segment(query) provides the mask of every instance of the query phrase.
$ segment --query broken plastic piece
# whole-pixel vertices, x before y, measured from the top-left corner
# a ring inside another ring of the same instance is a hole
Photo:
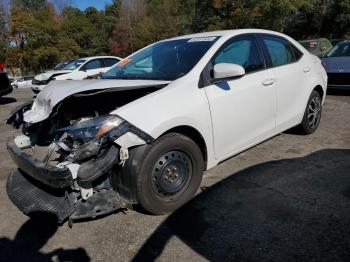
[[[93,194],[93,189],[91,183],[82,183],[80,187],[81,195],[84,200],[86,200],[92,196]]]
[[[21,148],[19,149],[24,149],[32,147],[31,146],[31,142],[30,137],[29,137],[25,135],[19,135],[21,136],[17,136],[14,140],[15,143],[17,147]]]
[[[119,164],[123,166],[124,166],[126,162],[129,157],[129,153],[127,148],[123,147],[121,147],[120,150],[120,160]]]
[[[57,164],[57,167],[62,168],[66,167],[66,169],[67,167],[72,175],[72,178],[75,179],[77,178],[78,171],[80,167],[80,165],[75,163],[72,163],[67,161],[65,162],[64,162]]]

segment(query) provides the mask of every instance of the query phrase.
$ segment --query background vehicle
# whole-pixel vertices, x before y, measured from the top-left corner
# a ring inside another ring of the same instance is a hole
[[[30,88],[32,85],[32,81],[34,77],[25,76],[13,81],[11,84],[13,88]]]
[[[319,38],[321,39],[309,40],[299,41],[300,44],[311,53],[315,55],[320,57],[327,54],[332,48],[333,47],[331,43],[328,39],[323,38]]]
[[[305,134],[311,134],[318,128],[326,92],[327,76],[320,59],[312,55],[294,40],[280,33],[252,29],[244,30],[222,31],[183,36],[158,42],[131,55],[105,73],[102,80],[80,81],[56,81],[39,93],[34,102],[30,101],[21,107],[8,119],[8,123],[18,127],[22,126],[23,134],[8,145],[9,153],[21,170],[9,176],[7,188],[10,199],[24,212],[43,211],[55,213],[62,222],[68,217],[75,219],[104,215],[131,204],[138,204],[152,214],[162,214],[174,211],[194,196],[201,182],[203,171],[212,168],[222,161],[296,125]],[[38,158],[37,152],[46,148],[45,157]],[[41,186],[30,179],[41,181]]]
[[[55,66],[52,70],[60,70],[62,69],[67,65],[77,59],[69,59],[71,60],[67,60],[63,61]]]
[[[8,78],[7,73],[3,72],[0,72],[0,97],[8,94],[12,92],[13,90],[13,89]]]
[[[346,40],[347,39],[331,39],[330,42],[332,43],[333,47],[337,45],[337,44]]]
[[[98,56],[94,57],[90,57],[78,59],[70,62],[63,67],[59,66],[59,70],[54,70],[43,73],[35,77],[32,82],[32,89],[34,93],[38,93],[45,88],[47,84],[53,80],[82,80],[87,78],[96,77],[101,73],[106,71],[112,66],[119,62],[121,58],[110,56]]]
[[[345,41],[338,43],[322,60],[325,66],[327,72],[328,78],[328,88],[341,88],[350,89],[350,40],[345,40]]]

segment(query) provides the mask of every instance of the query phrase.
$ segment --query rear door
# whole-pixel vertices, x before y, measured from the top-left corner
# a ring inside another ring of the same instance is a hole
[[[273,35],[261,34],[259,38],[269,59],[269,67],[272,68],[276,79],[277,95],[277,105],[276,126],[278,131],[282,131],[295,125],[299,124],[302,115],[305,109],[305,98],[307,95],[308,90],[307,85],[312,70],[312,66],[308,60],[303,58],[303,53],[294,46],[285,38]]]
[[[245,149],[267,138],[274,132],[275,126],[276,100],[276,89],[272,69],[266,69],[264,60],[256,39],[253,34],[244,36],[236,37],[228,42],[216,53],[208,66],[211,67],[208,74],[212,74],[212,69],[215,64],[224,63],[238,64],[244,67],[246,71],[246,75],[236,79],[221,82],[207,85],[205,89],[209,102],[210,106],[213,128],[215,152],[217,158],[221,160]]]

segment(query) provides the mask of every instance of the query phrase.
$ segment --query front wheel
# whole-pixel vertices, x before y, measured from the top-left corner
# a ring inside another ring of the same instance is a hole
[[[320,95],[317,91],[313,91],[310,96],[303,118],[302,122],[300,125],[300,129],[303,134],[311,134],[316,131],[320,123],[322,112],[322,100]]]
[[[139,163],[136,168],[136,195],[138,203],[147,211],[153,214],[163,214],[171,212],[183,205],[193,197],[199,188],[202,178],[204,167],[203,157],[200,149],[196,143],[189,138],[181,134],[175,133],[169,133],[158,139],[146,147],[139,159],[128,159]]]

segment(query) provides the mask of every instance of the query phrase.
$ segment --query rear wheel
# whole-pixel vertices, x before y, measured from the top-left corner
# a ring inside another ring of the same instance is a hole
[[[136,195],[138,203],[146,210],[153,214],[164,214],[175,210],[191,199],[195,194],[201,182],[203,173],[204,165],[203,157],[198,145],[189,138],[183,135],[176,133],[170,133],[155,141],[151,144],[147,146],[142,155],[142,159],[130,159],[130,161],[137,160],[138,164],[136,168],[136,177],[137,183]]]
[[[310,96],[304,115],[302,122],[300,125],[300,129],[303,134],[310,134],[314,132],[315,132],[319,125],[321,119],[322,111],[322,100],[320,95],[317,91],[313,91]]]

